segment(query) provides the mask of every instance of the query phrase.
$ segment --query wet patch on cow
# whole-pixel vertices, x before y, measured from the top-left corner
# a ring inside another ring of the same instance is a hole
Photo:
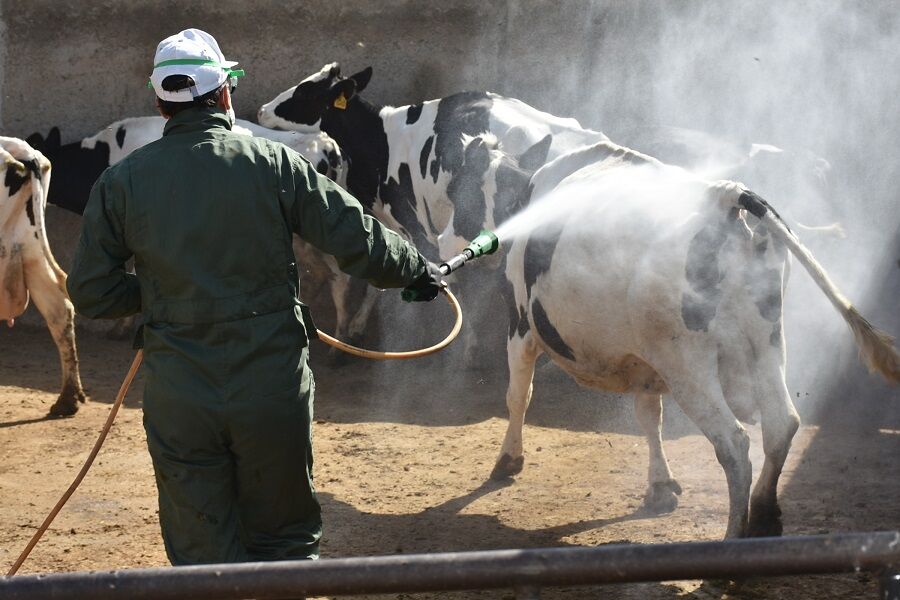
[[[423,107],[422,103],[408,106],[406,117],[406,124],[409,125],[413,124],[417,122],[422,112]]]
[[[498,165],[496,175],[496,185],[497,191],[494,198],[493,216],[495,224],[500,224],[522,210],[529,204],[533,187],[530,183],[531,178],[535,171],[545,163],[552,139],[552,135],[548,135],[521,154],[516,161],[504,160]]]
[[[686,261],[685,278],[691,290],[682,295],[682,319],[688,329],[695,331],[707,331],[709,324],[715,316],[722,293],[719,286],[725,275],[719,264],[719,253],[727,237],[727,233],[721,224],[710,224],[697,233],[689,244]]]
[[[447,195],[454,207],[453,216],[453,228],[456,233],[466,239],[471,239],[478,235],[483,227],[486,215],[486,203],[483,189],[484,177],[490,165],[490,150],[481,138],[474,138],[466,147],[462,163],[447,186]]]
[[[498,167],[496,173],[496,191],[494,199],[493,215],[494,223],[500,224],[526,207],[530,200],[530,180],[532,172],[518,167],[505,159]]]
[[[435,162],[441,170],[453,173],[463,164],[463,135],[474,136],[489,131],[489,118],[493,100],[484,92],[461,92],[439,100],[433,128],[435,135]]]
[[[531,290],[538,277],[550,269],[553,255],[563,229],[564,223],[554,221],[545,225],[539,233],[533,233],[526,242],[524,253],[524,276],[527,297],[531,298]]]
[[[532,316],[536,333],[547,345],[552,350],[557,354],[570,360],[575,360],[573,351],[565,342],[560,335],[557,329],[551,323],[542,305],[539,300],[535,300],[532,305]]]
[[[126,130],[124,126],[120,126],[115,134],[115,138],[119,148],[123,148],[126,135]]]
[[[420,154],[419,160],[422,179],[425,179],[427,173],[428,161],[431,152],[434,136],[429,136],[424,144]]]

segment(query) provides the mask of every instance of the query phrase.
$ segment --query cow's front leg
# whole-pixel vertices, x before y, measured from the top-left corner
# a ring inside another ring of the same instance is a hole
[[[62,389],[56,402],[51,406],[49,414],[53,416],[70,416],[77,412],[79,402],[85,402],[87,398],[81,384],[74,328],[74,309],[64,292],[64,285],[47,266],[39,264],[26,269],[26,281],[37,308],[44,318],[51,333],[58,350],[62,368]]]
[[[509,375],[509,384],[507,392],[507,405],[509,413],[509,422],[498,460],[491,474],[492,479],[501,479],[514,476],[522,470],[524,461],[523,450],[523,433],[524,417],[530,402],[533,388],[532,383],[536,362],[539,352],[530,331],[521,336],[516,331],[507,343]]]
[[[662,444],[661,434],[662,418],[662,397],[657,394],[643,394],[637,393],[634,398],[635,415],[647,439],[649,450],[648,487],[644,501],[645,508],[659,514],[673,511],[678,505],[678,495],[682,494],[682,489],[676,480],[672,476]]]

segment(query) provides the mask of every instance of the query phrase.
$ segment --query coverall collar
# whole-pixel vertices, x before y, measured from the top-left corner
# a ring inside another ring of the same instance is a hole
[[[230,120],[225,112],[218,108],[208,107],[196,107],[183,110],[168,120],[164,127],[163,136],[202,131],[219,127],[231,130]]]

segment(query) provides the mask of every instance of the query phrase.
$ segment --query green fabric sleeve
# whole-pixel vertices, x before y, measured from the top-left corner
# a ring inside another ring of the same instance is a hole
[[[282,191],[292,190],[292,197],[287,198],[293,231],[316,248],[335,257],[340,268],[349,275],[365,279],[372,285],[382,288],[405,287],[425,272],[426,260],[410,243],[369,215],[364,214],[362,206],[355,198],[332,181],[316,172],[307,160],[284,146],[281,155]]]
[[[89,318],[118,318],[138,313],[141,309],[141,292],[137,277],[126,270],[125,263],[133,255],[124,242],[124,193],[121,182],[116,180],[107,169],[93,187],[83,217],[81,236],[66,284],[70,299],[78,313]]]

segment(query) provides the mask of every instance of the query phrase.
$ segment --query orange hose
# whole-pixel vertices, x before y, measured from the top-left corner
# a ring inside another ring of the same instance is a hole
[[[94,446],[80,471],[72,483],[51,511],[6,575],[10,577],[16,573],[52,522],[84,478],[97,455],[110,429],[118,411],[142,361],[143,353],[139,349],[113,403],[108,417]]]
[[[429,355],[437,352],[448,346],[458,335],[462,326],[462,312],[458,301],[448,288],[442,287],[442,291],[446,296],[449,302],[454,309],[456,316],[456,321],[450,333],[440,342],[432,346],[418,350],[397,352],[368,350],[347,344],[317,329],[318,337],[326,343],[345,352],[368,359],[385,360],[396,360],[417,358]]]

